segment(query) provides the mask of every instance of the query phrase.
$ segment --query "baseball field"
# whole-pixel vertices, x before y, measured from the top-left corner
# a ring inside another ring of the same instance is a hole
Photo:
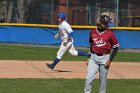
[[[51,63],[56,56],[56,55],[58,48],[59,47],[43,46],[34,46],[18,45],[0,44],[0,93],[83,93],[84,85],[85,85],[86,69],[87,67],[86,62],[88,58],[84,57],[79,57],[71,56],[68,52],[63,56],[62,61],[58,64],[54,70],[54,71],[51,70],[46,67],[46,63]],[[140,89],[140,72],[139,74],[140,68],[140,51],[126,51],[120,50],[111,65],[111,67],[109,71],[107,83],[107,93],[139,93]],[[98,75],[97,74],[97,78],[94,83],[97,85],[92,87],[93,93],[98,93],[99,85]],[[76,48],[87,52],[90,50],[83,48]]]

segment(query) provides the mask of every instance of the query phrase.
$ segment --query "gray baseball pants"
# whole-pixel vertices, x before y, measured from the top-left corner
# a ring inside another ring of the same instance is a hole
[[[109,70],[105,68],[106,61],[109,59],[109,54],[101,56],[98,56],[94,54],[91,54],[90,60],[88,64],[87,75],[85,85],[84,93],[91,93],[92,81],[94,81],[95,78],[98,71],[99,71],[99,78],[100,84],[99,82],[100,86],[99,93],[106,93],[106,83],[108,71]],[[93,83],[94,85],[94,82]]]

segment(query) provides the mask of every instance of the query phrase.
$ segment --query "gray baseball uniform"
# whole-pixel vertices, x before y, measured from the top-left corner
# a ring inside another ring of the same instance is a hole
[[[109,70],[105,68],[106,61],[109,59],[109,54],[101,56],[99,56],[95,54],[91,54],[90,61],[89,59],[88,67],[87,78],[85,88],[85,93],[90,93],[91,89],[91,82],[95,79],[96,75],[96,74],[99,70],[100,74],[99,72],[100,82],[101,85],[100,86],[99,92],[100,91],[99,93],[105,93],[106,88],[105,84],[106,86],[106,82],[108,71]]]
[[[102,32],[99,32],[98,29],[93,29],[90,33],[90,40],[89,40],[91,44],[90,51],[91,51],[91,55],[88,65],[86,81],[84,92],[85,93],[91,93],[91,86],[92,88],[91,82],[95,79],[96,75],[96,74],[99,70],[99,74],[100,86],[99,93],[106,93],[106,81],[108,72],[108,68],[110,67],[106,67],[106,64],[108,64],[108,61],[112,61],[112,59],[110,59],[110,53],[112,48],[114,49],[118,47],[119,45],[117,40],[113,32],[109,30],[106,30]]]

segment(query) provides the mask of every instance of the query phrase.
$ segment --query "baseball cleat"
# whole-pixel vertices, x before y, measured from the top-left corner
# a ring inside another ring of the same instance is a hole
[[[89,58],[86,63],[88,66],[89,62],[89,60],[90,60]]]
[[[89,58],[90,56],[91,58],[91,52],[90,52],[87,54]]]
[[[45,64],[48,65],[46,66],[52,70],[54,69],[55,65],[53,64],[47,64],[49,63]]]

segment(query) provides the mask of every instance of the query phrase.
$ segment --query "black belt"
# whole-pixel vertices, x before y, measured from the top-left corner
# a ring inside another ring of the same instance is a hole
[[[91,53],[94,54],[98,56],[102,56],[107,54],[101,54],[94,52]]]

